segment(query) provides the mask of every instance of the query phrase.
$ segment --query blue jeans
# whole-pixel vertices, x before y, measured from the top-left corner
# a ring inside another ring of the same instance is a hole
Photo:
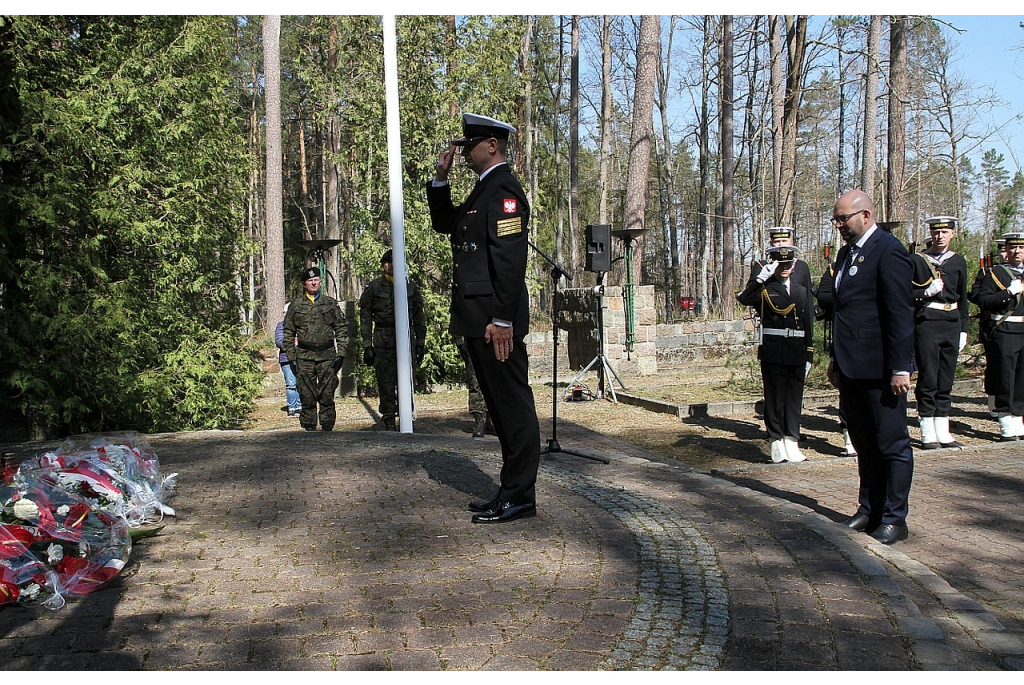
[[[287,403],[289,412],[295,412],[301,410],[302,406],[296,386],[296,377],[290,365],[286,363],[281,365],[282,372],[284,377]]]

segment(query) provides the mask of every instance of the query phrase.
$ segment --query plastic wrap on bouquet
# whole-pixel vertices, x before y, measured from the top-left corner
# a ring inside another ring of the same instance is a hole
[[[46,606],[54,610],[63,605],[63,598],[88,594],[102,587],[118,574],[128,560],[131,552],[131,538],[128,523],[118,515],[93,507],[86,499],[44,480],[19,476],[14,484],[0,488],[2,555],[0,559],[8,600],[29,606]]]
[[[157,456],[146,440],[136,432],[79,435],[68,438],[54,451],[45,453],[39,457],[22,463],[18,478],[26,479],[37,478],[81,496],[94,507],[124,518],[132,529],[159,522],[165,515],[173,516],[176,512],[164,503],[172,496],[177,473],[161,478]]]
[[[58,609],[65,603],[58,590],[56,574],[51,568],[39,560],[30,549],[35,537],[33,528],[16,524],[0,523],[0,605],[17,603],[26,606],[46,606],[52,609]]]

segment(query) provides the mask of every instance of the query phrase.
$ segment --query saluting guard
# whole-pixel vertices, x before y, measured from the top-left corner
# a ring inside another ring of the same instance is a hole
[[[956,234],[958,218],[950,216],[934,216],[925,219],[930,235],[928,246],[923,252],[914,254],[912,284],[915,301],[915,355],[918,371],[915,393],[920,424],[922,449],[936,449],[962,446],[949,433],[949,419],[952,392],[958,355],[966,345],[968,334],[967,266],[963,257],[948,248]]]
[[[994,407],[1000,428],[1000,441],[1014,441],[1024,436],[1024,338],[1024,302],[1022,302],[1024,262],[1024,233],[1005,233],[1005,264],[997,264],[979,274],[971,288],[968,299],[980,307],[983,322],[987,324],[988,343],[986,365],[991,368],[989,377],[994,396]]]
[[[764,419],[769,438],[770,455],[773,463],[802,461],[806,458],[799,449],[800,423],[804,383],[813,359],[813,304],[809,290],[793,278],[797,262],[797,248],[790,246],[777,246],[767,249],[767,262],[737,297],[740,303],[757,309],[761,322],[758,356],[760,360],[764,393]]]
[[[795,246],[795,231],[792,227],[777,226],[768,228],[769,248],[781,246]],[[795,264],[791,278],[796,283],[802,286],[813,296],[816,291],[813,283],[808,265],[803,261],[798,259]],[[765,258],[757,259],[752,263],[751,270],[747,283],[748,287],[756,281],[757,276],[765,266],[771,263],[766,253]]]

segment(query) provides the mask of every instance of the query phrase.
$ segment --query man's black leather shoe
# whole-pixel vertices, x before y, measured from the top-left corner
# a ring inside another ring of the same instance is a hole
[[[954,441],[947,443],[939,443],[941,448],[945,449],[954,448],[958,448],[963,447],[963,444],[958,441]]]
[[[845,525],[855,531],[862,531],[866,530],[869,524],[869,516],[862,513],[857,513],[846,521]]]
[[[925,450],[934,450],[942,448],[940,442],[932,442],[926,443],[922,442],[921,448]]]
[[[870,536],[883,544],[890,545],[899,541],[907,539],[909,535],[908,527],[906,525],[894,524],[881,524]]]
[[[476,513],[486,512],[494,508],[498,503],[497,497],[496,497],[486,502],[473,501],[468,504],[469,511]]]
[[[522,518],[528,518],[536,516],[536,505],[533,503],[513,504],[508,502],[499,502],[491,509],[485,512],[475,514],[472,518],[472,523],[503,523],[513,521]]]

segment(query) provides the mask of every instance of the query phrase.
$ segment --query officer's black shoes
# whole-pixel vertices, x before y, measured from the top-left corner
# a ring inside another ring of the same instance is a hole
[[[330,426],[321,426],[321,430],[329,432],[329,431],[333,431],[333,425],[328,425]]]
[[[849,528],[856,531],[863,531],[867,529],[869,525],[869,516],[862,513],[857,513],[846,521],[845,525]]]
[[[302,427],[307,431],[314,431],[316,430],[316,426],[314,425],[303,425]]]
[[[514,504],[507,502],[500,502],[488,511],[476,514],[471,519],[473,523],[504,523],[524,518],[530,518],[536,516],[536,507],[535,503],[530,503]]]
[[[938,442],[922,442],[921,448],[925,450],[932,450],[939,449],[943,446]]]
[[[946,443],[939,443],[940,447],[944,449],[954,448],[958,448],[963,447],[963,444],[958,441],[954,441]]]
[[[485,502],[474,501],[469,503],[468,506],[469,511],[476,513],[486,512],[492,509],[497,505],[498,501],[497,497],[489,501]]]
[[[907,539],[909,535],[908,527],[906,525],[894,524],[881,524],[870,536],[883,544],[890,545],[896,542]]]
[[[999,441],[1002,442],[1007,442],[1018,441],[1018,436],[1000,436]]]

